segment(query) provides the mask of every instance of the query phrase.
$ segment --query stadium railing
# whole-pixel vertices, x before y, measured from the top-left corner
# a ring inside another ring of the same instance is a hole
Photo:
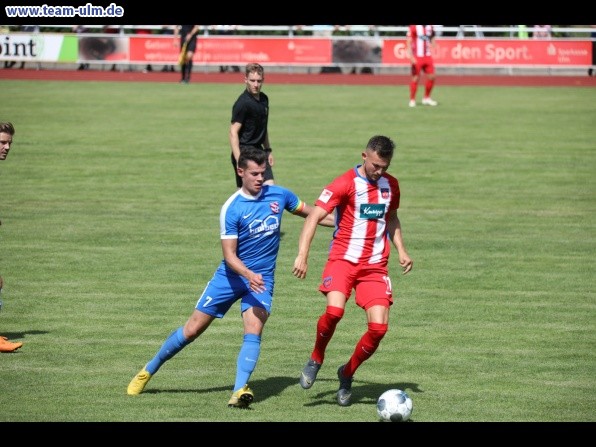
[[[438,43],[442,43],[445,54],[435,59],[437,70],[445,72],[480,74],[513,74],[521,72],[556,74],[578,74],[594,68],[594,51],[596,26],[552,26],[549,41],[555,45],[547,46],[532,38],[533,25],[525,26],[527,39],[520,38],[520,25],[491,26],[471,25],[447,26],[436,25]],[[402,54],[392,58],[392,54],[402,48],[408,26],[343,25],[203,25],[201,37],[204,42],[224,42],[229,46],[230,40],[247,43],[258,49],[261,42],[264,47],[277,39],[297,39],[291,42],[316,42],[333,46],[326,57],[313,57],[302,60],[270,59],[267,53],[259,62],[269,66],[270,71],[316,73],[331,68],[335,71],[353,73],[366,67],[369,73],[384,74],[409,74],[409,65],[405,62]],[[140,57],[132,57],[129,53],[121,52],[119,57],[104,58],[97,57],[98,51],[92,52],[93,57],[81,52],[82,42],[90,44],[89,38],[96,38],[111,46],[118,42],[128,49],[136,39],[149,39],[159,44],[160,39],[172,39],[171,35],[160,34],[163,25],[85,25],[85,33],[75,34],[71,25],[49,25],[40,27],[39,35],[46,36],[62,35],[76,38],[79,49],[77,55],[65,60],[41,60],[37,55],[9,54],[10,43],[26,47],[27,42],[19,42],[19,36],[24,38],[27,33],[21,33],[18,27],[3,27],[7,36],[0,54],[0,61],[37,62],[38,68],[66,68],[86,62],[100,69],[117,66],[122,70],[138,70],[149,63],[159,65],[176,63],[171,51],[157,51]],[[503,58],[497,62],[485,56],[463,63],[452,55],[460,51],[491,51],[495,44],[502,47]],[[220,59],[208,57],[199,60],[195,59],[195,70],[210,71],[224,65],[242,65],[247,61],[231,57]],[[542,57],[539,52],[561,52],[563,57]],[[528,62],[522,60],[527,47],[535,49]],[[134,34],[137,29],[150,30],[152,34]],[[388,55],[381,60],[379,55],[383,50]],[[219,32],[224,26],[226,30],[225,36]],[[219,48],[217,54],[225,54]],[[478,50],[483,44],[486,48]]]

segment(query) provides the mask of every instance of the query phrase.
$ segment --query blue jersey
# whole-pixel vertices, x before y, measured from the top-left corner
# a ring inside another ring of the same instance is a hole
[[[249,270],[265,275],[272,275],[274,271],[280,244],[280,235],[281,223],[284,210],[293,213],[302,209],[305,205],[295,193],[278,185],[263,185],[261,192],[255,197],[244,194],[240,189],[227,200],[222,207],[220,214],[220,239],[237,239],[237,255]],[[229,270],[224,259],[217,270]]]
[[[221,319],[237,300],[241,300],[240,310],[243,312],[253,306],[263,307],[270,314],[274,287],[274,271],[280,244],[280,234],[281,222],[284,210],[294,213],[303,209],[304,203],[291,191],[276,185],[264,185],[258,197],[246,196],[240,189],[226,201],[220,212],[220,239],[238,239],[236,254],[249,269],[256,273],[262,274],[266,289],[260,293],[252,292],[247,280],[227,266],[225,259],[221,262],[196,303],[195,309]]]

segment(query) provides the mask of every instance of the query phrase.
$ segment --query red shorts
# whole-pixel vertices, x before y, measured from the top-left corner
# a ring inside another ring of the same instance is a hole
[[[432,56],[417,57],[416,64],[411,64],[411,74],[414,76],[419,75],[423,70],[427,74],[431,74],[435,73],[435,69],[433,60]]]
[[[328,261],[322,274],[322,280],[319,290],[325,294],[332,291],[337,291],[341,292],[349,299],[353,289],[355,293],[356,304],[365,310],[374,305],[382,305],[389,307],[393,304],[391,280],[388,275],[386,266],[378,265],[359,265],[343,260],[337,260],[335,261]]]

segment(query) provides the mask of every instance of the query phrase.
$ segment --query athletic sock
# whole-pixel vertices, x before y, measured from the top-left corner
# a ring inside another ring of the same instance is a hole
[[[151,374],[155,374],[162,365],[190,343],[183,335],[183,327],[180,327],[172,332],[168,338],[165,341],[153,359],[146,365],[145,369]]]
[[[261,341],[261,336],[254,334],[245,334],[243,338],[243,342],[237,358],[237,367],[234,391],[236,391],[248,383],[249,379],[257,364],[260,353]]]

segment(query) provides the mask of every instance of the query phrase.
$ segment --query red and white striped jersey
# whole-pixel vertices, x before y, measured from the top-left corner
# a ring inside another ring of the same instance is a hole
[[[411,38],[412,46],[412,52],[415,57],[432,56],[431,44],[431,40],[435,35],[433,25],[409,25],[407,36]]]
[[[356,263],[387,265],[391,248],[387,233],[387,223],[386,216],[389,211],[399,209],[400,193],[398,179],[386,173],[375,183],[369,181],[365,178],[360,176],[356,167],[334,179],[323,191],[314,204],[323,208],[330,213],[336,210],[336,225],[328,259],[335,260],[341,259]]]

